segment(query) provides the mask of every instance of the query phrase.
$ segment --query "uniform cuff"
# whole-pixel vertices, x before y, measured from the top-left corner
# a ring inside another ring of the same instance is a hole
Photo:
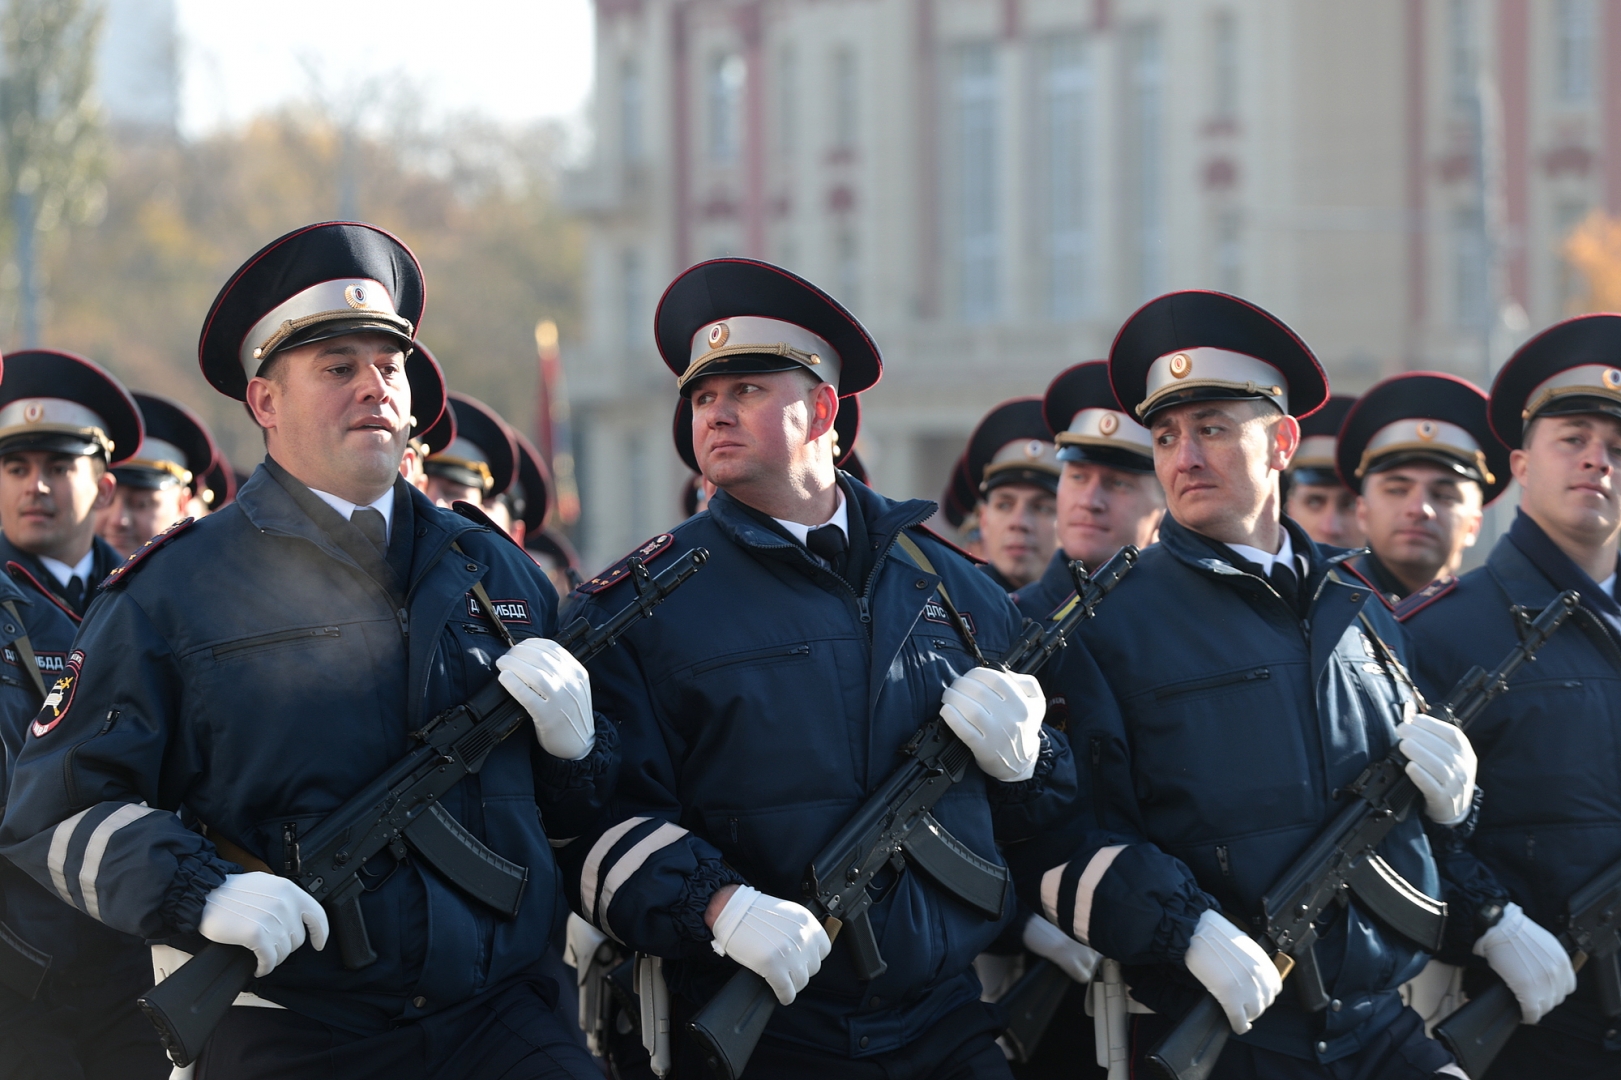
[[[182,859],[160,907],[160,916],[165,926],[179,934],[197,933],[206,897],[231,874],[244,872],[242,868],[207,852],[200,852]]]
[[[544,753],[533,755],[535,762],[535,775],[542,799],[555,800],[569,792],[592,788],[608,773],[617,760],[619,737],[617,728],[598,712],[595,716],[595,740],[591,751],[583,758],[573,761],[566,761]]]
[[[713,934],[703,919],[710,901],[719,889],[731,884],[745,885],[745,879],[719,859],[702,859],[693,873],[687,876],[681,894],[675,904],[671,916],[677,935],[685,940],[700,944],[706,944],[713,940]]]
[[[1027,802],[1043,796],[1058,759],[1058,750],[1046,727],[1040,731],[1040,747],[1033,774],[1029,779],[1018,781],[993,781],[987,788],[988,798],[993,805],[1003,805]]]

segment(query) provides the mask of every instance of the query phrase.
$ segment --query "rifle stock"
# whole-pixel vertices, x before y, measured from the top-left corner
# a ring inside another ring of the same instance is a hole
[[[1032,964],[997,1003],[1003,1014],[1005,1023],[1004,1034],[1016,1062],[1025,1063],[1031,1060],[1070,987],[1077,985],[1063,969],[1043,958]]]
[[[689,1022],[688,1030],[700,1047],[711,1075],[722,1080],[734,1080],[742,1074],[773,1012],[776,1001],[774,993],[764,979],[750,970],[740,968],[725,985]]]
[[[469,866],[465,892],[509,917],[516,912],[527,871],[489,851],[437,804],[438,796],[469,774],[477,772],[497,744],[521,726],[526,714],[494,678],[466,703],[437,717],[412,735],[423,744],[367,785],[303,836],[293,879],[328,910],[334,940],[346,970],[360,970],[377,961],[359,904],[363,888],[358,871],[371,855],[387,847],[423,837],[428,850],[419,852],[443,872]],[[172,1062],[182,1068],[192,1063],[239,993],[249,988],[256,965],[254,954],[245,948],[212,942],[137,1001],[155,1027]],[[601,626],[592,627],[582,618],[574,619],[553,638],[584,664],[613,645],[630,626],[642,619],[705,563],[709,552],[698,547],[654,577],[636,557],[629,560],[636,597]],[[448,850],[458,839],[474,845],[471,859]]]
[[[1478,996],[1474,997],[1435,1027],[1434,1035],[1457,1060],[1460,1067],[1471,1077],[1483,1076],[1492,1061],[1497,1057],[1520,1024],[1521,1013],[1517,1000],[1506,985],[1500,981],[1494,983]]]

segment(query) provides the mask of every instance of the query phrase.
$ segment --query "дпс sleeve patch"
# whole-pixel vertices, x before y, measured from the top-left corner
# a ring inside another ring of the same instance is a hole
[[[171,526],[148,541],[128,558],[125,562],[111,572],[99,585],[97,589],[104,589],[114,586],[122,580],[143,561],[159,548],[177,536],[197,520],[192,517],[187,517]]]
[[[650,564],[674,545],[674,534],[662,533],[650,539],[611,567],[586,580],[576,588],[577,592],[594,595],[605,591],[625,578],[630,574],[630,558],[638,558],[645,564]]]

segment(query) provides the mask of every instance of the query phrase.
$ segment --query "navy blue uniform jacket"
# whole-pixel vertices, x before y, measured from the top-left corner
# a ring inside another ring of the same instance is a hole
[[[473,605],[469,590],[481,580],[498,607],[506,600],[515,637],[554,632],[556,595],[535,563],[503,536],[432,504],[402,481],[396,483],[392,538],[386,562],[355,528],[267,458],[229,507],[172,535],[97,596],[67,661],[69,685],[56,715],[42,710],[17,762],[0,850],[63,900],[116,929],[156,940],[196,931],[207,894],[238,868],[187,822],[200,821],[278,871],[284,867],[284,830],[304,831],[412,749],[408,733],[485,685],[504,646]],[[614,732],[600,721],[597,748],[581,762],[558,762],[523,729],[495,750],[482,770],[446,795],[445,808],[490,848],[530,870],[520,913],[508,921],[471,900],[417,859],[380,865],[361,905],[379,961],[357,972],[344,970],[336,948],[302,948],[252,988],[257,994],[327,1023],[364,1033],[468,1001],[529,971],[567,915],[548,837],[561,841],[580,834],[596,817],[616,760]]]
[[[1419,686],[1437,700],[1472,666],[1493,667],[1520,641],[1511,607],[1518,606],[1534,616],[1566,587],[1581,592],[1581,605],[1496,701],[1471,725],[1470,738],[1479,758],[1480,812],[1472,836],[1458,830],[1441,852],[1455,946],[1447,960],[1471,962],[1468,947],[1486,928],[1476,922],[1483,906],[1513,900],[1543,926],[1558,932],[1571,895],[1621,857],[1621,609],[1522,512],[1482,566],[1447,586],[1419,592],[1400,608],[1417,650]],[[1539,1024],[1597,1042],[1617,1025],[1603,1023],[1591,971],[1578,971],[1576,992]],[[1621,1040],[1610,1038],[1610,1049],[1621,1049]]]
[[[1405,639],[1388,608],[1365,584],[1335,579],[1326,552],[1286,519],[1294,551],[1310,560],[1303,591],[1310,601],[1303,618],[1262,579],[1239,568],[1216,546],[1166,516],[1159,537],[1081,631],[1082,648],[1065,650],[1053,689],[1067,698],[1082,791],[1071,825],[1009,852],[1024,895],[1038,895],[1045,914],[1063,929],[1123,964],[1135,997],[1158,1011],[1177,1014],[1191,1005],[1198,987],[1182,961],[1200,914],[1215,907],[1243,921],[1255,918],[1267,888],[1342,806],[1332,794],[1391,748],[1406,692],[1381,663],[1358,615],[1365,614],[1380,639],[1405,657]],[[1297,1057],[1333,1061],[1356,1052],[1400,1013],[1399,986],[1422,968],[1426,956],[1361,913],[1354,904],[1327,914],[1317,955],[1336,1008],[1308,1016],[1288,987],[1243,1039]],[[1407,880],[1434,897],[1440,887],[1421,822],[1409,818],[1389,835],[1380,851]]]
[[[743,880],[770,895],[798,900],[807,863],[873,790],[903,762],[899,749],[939,708],[943,687],[975,665],[937,598],[941,579],[988,657],[1005,653],[1021,622],[1002,589],[948,545],[916,526],[935,509],[928,501],[893,502],[840,475],[851,508],[853,547],[865,546],[864,590],[858,591],[817,562],[804,547],[721,491],[703,512],[675,527],[663,560],[703,547],[712,558],[694,578],[591,668],[599,708],[621,726],[625,762],[609,825],[591,845],[580,875],[582,910],[597,926],[638,950],[665,957],[673,992],[701,1002],[737,968],[714,957],[702,910],[719,884]],[[889,971],[869,984],[856,980],[846,944],[837,942],[821,971],[790,1008],[777,1009],[766,1034],[853,1058],[896,1050],[980,992],[970,961],[997,937],[1005,920],[987,920],[912,872],[883,878],[871,918]],[[1031,835],[1074,794],[1073,764],[1063,736],[1046,732],[1035,778],[1024,783],[995,783],[973,766],[934,811],[945,828],[981,857],[1000,864],[997,841]],[[631,587],[616,583],[569,610],[594,619],[623,603]],[[895,544],[905,528],[941,576],[919,570]]]

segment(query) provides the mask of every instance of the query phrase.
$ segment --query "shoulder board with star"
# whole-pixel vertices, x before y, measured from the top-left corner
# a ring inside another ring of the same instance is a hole
[[[148,541],[108,575],[99,585],[97,589],[106,589],[118,585],[138,566],[153,553],[173,539],[194,523],[197,519],[193,517],[187,517],[174,524]]]
[[[674,546],[674,536],[670,533],[661,533],[638,547],[614,565],[582,582],[575,591],[589,595],[599,595],[630,576],[630,558],[639,558],[644,565],[651,563]]]
[[[1444,582],[1433,582],[1407,597],[1397,604],[1395,610],[1398,621],[1405,622],[1415,615],[1443,598],[1455,589],[1459,579],[1454,577]]]

